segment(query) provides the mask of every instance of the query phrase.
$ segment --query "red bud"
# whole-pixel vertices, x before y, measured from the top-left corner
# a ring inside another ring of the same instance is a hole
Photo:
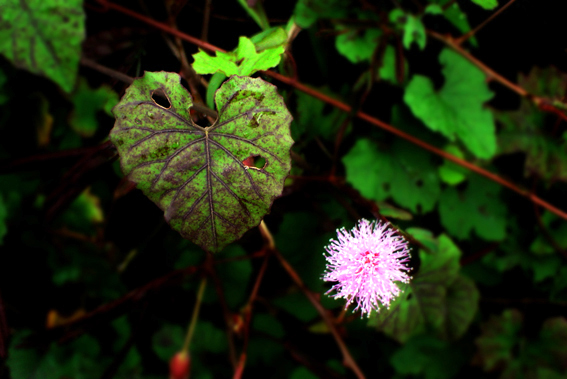
[[[175,354],[171,359],[169,363],[170,369],[170,374],[169,379],[188,379],[190,371],[190,357],[188,353],[184,351],[182,351]]]

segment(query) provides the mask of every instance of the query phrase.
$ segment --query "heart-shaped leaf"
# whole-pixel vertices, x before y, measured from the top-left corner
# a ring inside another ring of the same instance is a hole
[[[135,80],[114,110],[116,122],[110,136],[120,155],[122,169],[141,190],[164,211],[166,219],[175,230],[207,251],[218,252],[225,246],[241,237],[244,232],[257,225],[268,211],[274,199],[281,194],[285,179],[290,169],[290,149],[293,141],[290,135],[289,125],[292,118],[275,86],[260,79],[234,76],[227,80],[215,94],[215,102],[220,115],[212,126],[202,127],[195,124],[190,115],[192,100],[186,89],[181,86],[179,74],[163,72],[146,72],[144,76]],[[164,94],[169,102],[168,108],[158,104],[153,97],[156,92]],[[253,163],[265,160],[262,168]]]

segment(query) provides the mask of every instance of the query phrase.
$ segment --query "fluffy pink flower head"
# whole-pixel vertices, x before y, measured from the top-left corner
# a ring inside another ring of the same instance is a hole
[[[397,297],[401,292],[396,282],[408,283],[410,279],[407,264],[410,258],[408,243],[402,236],[397,235],[395,230],[389,229],[387,223],[373,222],[363,219],[350,232],[343,228],[338,230],[338,240],[331,239],[329,245],[325,247],[327,254],[324,254],[327,261],[326,269],[323,280],[337,283],[328,292],[337,291],[330,297],[337,298],[345,298],[347,302],[345,309],[352,303],[356,301],[357,305],[354,311],[360,309],[363,317],[365,313],[369,316],[372,310],[379,311],[380,304],[389,307],[391,301]]]

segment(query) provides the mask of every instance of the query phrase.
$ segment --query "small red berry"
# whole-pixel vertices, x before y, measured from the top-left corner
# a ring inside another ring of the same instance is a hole
[[[190,371],[190,357],[188,353],[189,352],[181,351],[174,355],[171,359],[169,363],[170,369],[170,374],[169,379],[188,379]]]

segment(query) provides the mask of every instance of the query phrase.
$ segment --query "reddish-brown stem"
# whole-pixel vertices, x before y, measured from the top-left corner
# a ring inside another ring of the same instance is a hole
[[[222,310],[225,321],[226,327],[226,333],[228,342],[229,350],[229,358],[234,370],[236,367],[236,355],[233,337],[233,333],[232,322],[230,312],[228,307],[226,301],[224,293],[221,282],[218,277],[216,270],[213,263],[209,268],[210,275],[213,281]]]
[[[339,334],[333,321],[327,310],[323,308],[321,304],[315,296],[304,284],[302,280],[297,273],[285,258],[281,254],[277,249],[274,249],[274,253],[282,266],[291,278],[309,300],[320,315],[331,332],[343,356],[343,364],[352,370],[358,379],[365,378],[363,373],[350,353],[346,345]]]
[[[452,155],[412,136],[378,119],[358,110],[355,116],[410,142],[434,154],[438,155],[506,187],[564,219],[567,219],[567,213],[541,199],[533,193],[521,188],[499,176]],[[428,31],[429,35],[445,43],[468,59],[488,75],[522,96],[531,98],[539,107],[542,99],[532,96],[523,88],[509,81],[489,68],[455,43],[451,37],[446,37],[432,31]],[[226,51],[174,29],[167,25],[105,0],[98,0],[101,4],[147,23],[148,24],[210,51]],[[294,79],[272,71],[265,71],[264,74],[310,95],[346,112],[352,112],[352,107],[311,88]]]
[[[468,39],[475,35],[475,34],[495,18],[511,5],[511,4],[515,2],[517,0],[510,0],[510,1],[500,8],[495,12],[489,16],[489,17],[476,27],[455,40],[456,44],[460,45]]]
[[[250,323],[252,316],[253,305],[258,293],[259,288],[266,270],[270,255],[268,252],[265,256],[263,261],[247,303],[243,310],[244,326],[243,347],[233,375],[233,379],[241,379],[245,366],[247,355],[247,350],[249,338]]]

